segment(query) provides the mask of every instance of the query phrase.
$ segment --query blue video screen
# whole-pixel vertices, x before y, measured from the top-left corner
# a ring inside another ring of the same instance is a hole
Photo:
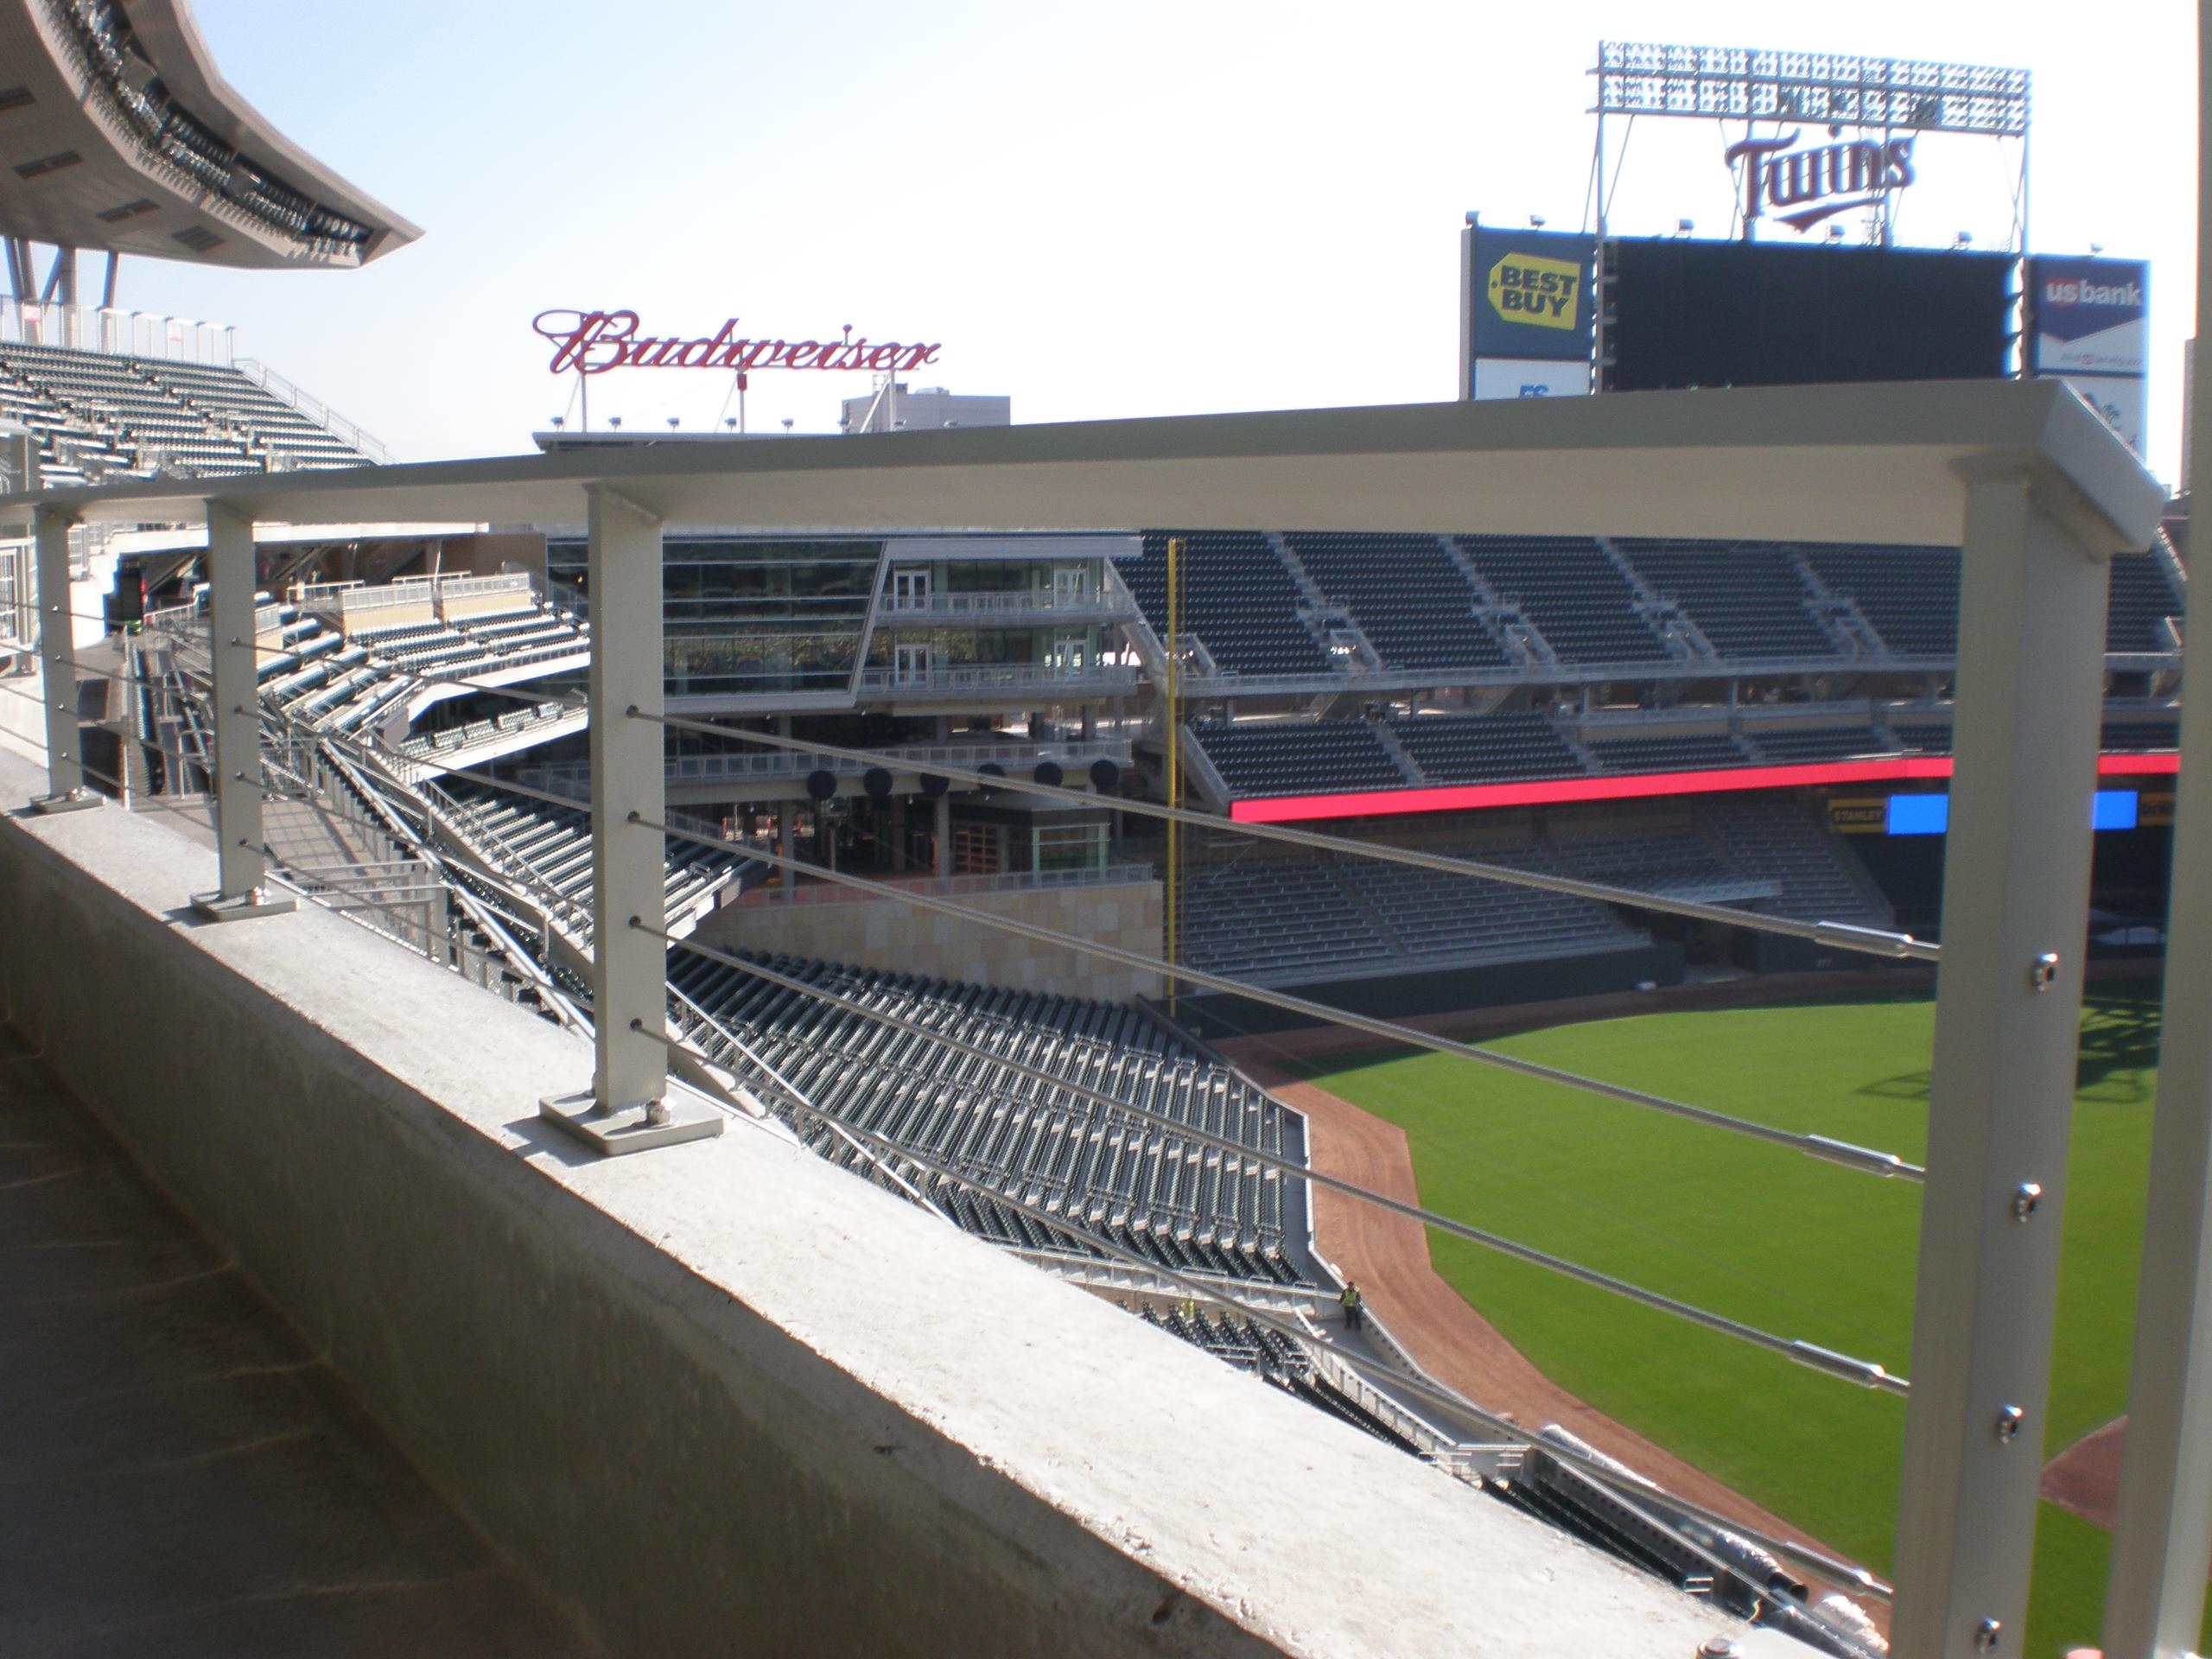
[[[1888,798],[1885,828],[1889,836],[1941,836],[1948,830],[1948,793],[1894,794]],[[2133,790],[2099,790],[2093,798],[2092,826],[2094,830],[2125,830],[2139,827],[2139,791]]]

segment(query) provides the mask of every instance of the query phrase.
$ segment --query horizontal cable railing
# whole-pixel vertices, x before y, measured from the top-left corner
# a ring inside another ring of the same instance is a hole
[[[1899,1618],[1926,1634],[1930,1618],[1965,1610],[1963,1630],[1979,1651],[2018,1639],[1994,1615],[1972,1604],[1986,1576],[2008,1620],[2024,1609],[2026,1548],[1985,1537],[1978,1521],[1955,1514],[1959,1494],[1987,1489],[2003,1496],[2009,1512],[2024,1491],[2031,1511],[2037,1469],[2016,1454],[2007,1463],[1975,1422],[1952,1421],[1947,1401],[1966,1399],[1971,1414],[1985,1390],[1997,1402],[2022,1399],[2037,1421],[2046,1397],[2033,1374],[2049,1336],[1993,1337],[1985,1327],[2012,1317],[2010,1298],[2036,1302],[2035,1319],[2056,1291],[2056,1255],[2007,1248],[2018,1237],[2042,1243],[2056,1224],[2056,1205],[2031,1176],[2064,1177],[2063,1089],[2072,1084],[2071,1051],[2058,1040],[2069,1015],[2079,1024],[2078,917],[2050,880],[2028,880],[2081,852],[2087,858],[2088,815],[2037,813],[2028,784],[2041,785],[2040,798],[2067,794],[2074,763],[2093,747],[2088,704],[2103,665],[2101,639],[2092,639],[2094,561],[2115,535],[2133,536],[2133,474],[2121,478],[2120,455],[2056,456],[2073,441],[2075,404],[2029,404],[2034,387],[2006,404],[1953,405],[1931,397],[1936,426],[1955,418],[1972,442],[1904,442],[1936,481],[1911,486],[1928,499],[1910,511],[1886,505],[1887,497],[1866,497],[1882,531],[1874,540],[1907,542],[1962,507],[1968,528],[1967,598],[2002,614],[2022,607],[2037,627],[2018,635],[1999,630],[1962,633],[1988,679],[1988,694],[1959,732],[1964,766],[1986,754],[1974,791],[1959,790],[1945,902],[1947,936],[1954,942],[1938,988],[1936,1058],[1931,1084],[1931,1173],[1894,1153],[1880,1152],[1553,1066],[957,902],[962,895],[925,890],[800,860],[789,844],[741,855],[851,891],[1301,1017],[1820,1157],[1862,1172],[1929,1182],[1922,1202],[1921,1327],[1911,1349],[1916,1387],[1869,1360],[1791,1338],[1543,1251],[1472,1224],[1342,1183],[1336,1190],[1357,1205],[1376,1205],[1401,1218],[1737,1339],[1838,1378],[1910,1400],[1912,1433],[1942,1452],[1907,1464]],[[564,899],[594,964],[594,1039],[601,1072],[594,1093],[581,1097],[585,1115],[672,1136],[675,1103],[651,1090],[666,1090],[671,1063],[715,1099],[740,1098],[720,1077],[758,1081],[740,1048],[742,1021],[711,1033],[703,1022],[672,1034],[667,969],[671,949],[690,950],[741,976],[766,966],[682,938],[684,918],[667,919],[672,847],[731,852],[732,847],[664,808],[666,730],[686,731],[795,757],[787,765],[829,771],[825,760],[862,767],[883,765],[880,753],[672,717],[661,711],[664,690],[659,525],[650,499],[633,503],[616,491],[623,486],[591,485],[591,588],[595,626],[588,641],[579,639],[568,652],[580,659],[588,651],[594,672],[589,705],[601,766],[594,772],[591,874],[580,883],[573,828],[562,868]],[[258,897],[260,770],[225,753],[244,747],[250,753],[268,719],[253,678],[251,526],[235,507],[210,508],[210,599],[204,673],[195,662],[188,696],[207,706],[199,759],[180,755],[180,767],[206,770],[215,797],[221,903]],[[902,1139],[844,1109],[875,1055],[887,1073],[899,1071],[898,1052],[873,1045],[839,1060],[840,1091],[810,1101],[766,1085],[792,1113],[806,1112],[841,1130],[841,1145],[865,1145],[921,1201],[944,1211],[957,1195],[969,1225],[995,1225],[976,1205],[983,1200],[1037,1230],[1032,1239],[1065,1238],[1287,1338],[1312,1340],[1311,1326],[1243,1297],[1222,1276],[1188,1272],[1022,1190],[964,1166],[935,1140]],[[1946,958],[1935,945],[1902,932],[1785,917],[1277,824],[1227,824],[1212,814],[1115,796],[1111,804],[1131,817],[1923,963]],[[1634,501],[1654,486],[1653,459],[1678,454],[1716,480],[1757,470],[1775,495],[1777,467],[1809,490],[1816,486],[1811,460],[1784,445],[1744,460],[1741,420],[1758,415],[1763,441],[1783,416],[1804,422],[1801,450],[1829,442],[1815,419],[1840,419],[1812,394],[1777,394],[1755,407],[1745,394],[1718,395],[1695,404],[1641,404],[1618,414],[1624,430],[1675,410],[1694,429],[1688,438],[1669,430],[1632,445],[1579,409],[1543,411],[1567,435],[1596,447],[1570,449],[1592,501]],[[1375,431],[1351,417],[1315,418],[1295,468],[1253,471],[1242,428],[1194,429],[1221,448],[1184,471],[1138,475],[1147,480],[1222,479],[1212,491],[1189,482],[1193,499],[1230,499],[1231,486],[1285,488],[1328,469],[1329,487],[1358,497],[1372,488],[1350,464],[1381,454],[1408,456],[1394,477],[1416,478],[1429,466],[1453,481],[1436,486],[1437,500],[1460,499],[1474,477],[1511,494],[1525,463],[1480,420],[1432,429],[1409,412],[1400,424],[1425,435],[1419,444]],[[1596,1460],[1534,1438],[1402,1367],[1376,1361],[1350,1347],[1338,1349],[1398,1395],[1568,1463],[1684,1557],[1703,1562],[1715,1582],[1739,1578],[1740,1561],[1687,1523],[1685,1507]],[[912,662],[861,671],[855,687],[941,693],[950,697],[1039,695],[1036,709],[1056,693],[1135,688],[1136,670],[1128,664],[964,665],[941,670]],[[1005,1069],[1033,1089],[1023,1111],[1086,1099],[1097,1109],[1126,1116],[1138,1103],[1036,1063],[1038,1050],[1008,1052],[979,1042],[963,1060]],[[907,763],[925,779],[1040,804],[1096,809],[1103,793],[1010,774],[1001,766],[937,760]],[[826,1001],[828,988],[792,974],[779,989],[796,1007],[838,1009],[950,1054],[968,1036],[856,997]],[[2017,468],[1986,475],[1949,462],[2018,461],[2024,417],[2050,416],[2029,446],[2032,467],[2061,467],[2063,461],[2094,461],[2065,475],[2082,482],[2087,509],[2061,522]],[[1741,518],[1743,534],[1774,522],[1772,508],[1726,493],[1677,491],[1674,520],[1723,537]],[[1764,1604],[1802,1619],[1838,1653],[1865,1650],[1864,1636],[1824,1618],[1787,1582],[1752,1587]],[[86,775],[58,717],[49,721],[49,810],[84,804],[78,781]],[[1222,1134],[1213,1149],[1326,1191],[1333,1182],[1294,1157]],[[429,774],[573,808],[571,798],[462,766],[416,762]],[[1516,498],[1515,518],[1547,533],[1569,533],[1579,505],[1541,499],[1534,488]],[[988,1087],[931,1108],[996,1124],[1007,1120]],[[1869,1576],[1802,1550],[1788,1557],[1817,1575],[1878,1592]],[[316,694],[307,708],[312,717],[385,671],[349,669],[333,689]],[[451,673],[435,690],[498,691],[506,666]],[[377,756],[376,739],[334,732],[284,737]],[[72,669],[67,637],[41,640],[48,676],[58,688]],[[525,893],[543,888],[526,850],[512,848],[514,882]],[[1162,1135],[1208,1145],[1172,1111],[1148,1121]],[[41,515],[37,549],[42,569],[57,555],[54,515]],[[1134,462],[1118,451],[1084,476],[1118,480]],[[1984,1214],[1974,1194],[2007,1196],[2006,1214]],[[2045,558],[2069,536],[2091,556]],[[813,486],[768,466],[799,501]],[[2080,445],[2110,444],[2094,422],[2081,425]],[[568,1125],[604,1150],[620,1150],[583,1123]],[[943,464],[976,465],[967,451],[949,448]],[[738,494],[683,495],[687,502],[738,500]],[[466,807],[487,829],[498,809]],[[1396,496],[1383,505],[1384,518],[1408,512]],[[652,498],[655,480],[642,477],[633,487]],[[915,465],[937,465],[936,452],[917,453]],[[1191,1213],[1176,1196],[1163,1214]],[[434,819],[428,786],[414,791]],[[435,810],[457,813],[465,804],[446,803]],[[1933,1639],[1910,1645],[1936,1650]]]

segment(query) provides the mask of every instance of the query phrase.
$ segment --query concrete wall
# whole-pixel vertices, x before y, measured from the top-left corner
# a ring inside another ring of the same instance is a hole
[[[796,904],[766,900],[765,888],[703,918],[696,935],[702,942],[725,949],[770,951],[899,971],[963,980],[1007,988],[1117,1001],[1159,994],[1161,976],[1065,948],[1043,945],[982,924],[924,912],[896,900],[865,898]],[[949,896],[963,907],[1105,944],[1158,960],[1162,953],[1162,886],[1154,881]]]
[[[109,807],[90,814],[0,820],[0,1016],[26,1033],[149,1175],[304,1332],[429,1479],[620,1654],[1686,1654],[1726,1624],[1714,1613],[872,1188],[742,1118],[716,1141],[595,1163],[537,1122],[534,1101],[588,1077],[588,1046],[322,912],[198,928],[178,906],[210,874],[208,855],[158,820]],[[37,774],[0,755],[0,801],[32,794]]]

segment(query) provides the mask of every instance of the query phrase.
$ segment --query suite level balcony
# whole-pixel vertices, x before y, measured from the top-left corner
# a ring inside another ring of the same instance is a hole
[[[878,625],[893,626],[963,623],[1020,625],[1031,623],[1103,626],[1127,620],[1135,614],[1135,607],[1124,588],[1106,591],[1087,585],[1078,588],[1069,588],[963,592],[893,590],[886,594]]]
[[[1136,688],[1137,669],[1130,664],[984,664],[956,665],[898,664],[862,668],[855,687],[862,702],[893,701],[902,704],[1020,701],[1041,696],[1054,701],[1128,697]]]

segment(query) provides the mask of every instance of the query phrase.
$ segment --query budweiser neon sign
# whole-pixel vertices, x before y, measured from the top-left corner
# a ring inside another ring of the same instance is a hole
[[[841,338],[827,340],[745,338],[737,335],[738,318],[728,319],[715,334],[689,339],[640,334],[639,314],[629,310],[594,311],[557,308],[541,312],[532,321],[533,329],[554,345],[549,372],[595,375],[620,368],[685,368],[740,372],[777,369],[904,372],[938,360],[942,346],[854,339],[851,325],[843,325]]]
[[[1801,231],[1835,214],[1878,204],[1889,191],[1905,188],[1915,181],[1911,137],[1848,141],[1804,149],[1794,149],[1801,134],[1796,130],[1770,138],[1751,138],[1729,146],[1725,157],[1732,169],[1741,161],[1744,214],[1747,222],[1758,219],[1771,207],[1780,221]]]

